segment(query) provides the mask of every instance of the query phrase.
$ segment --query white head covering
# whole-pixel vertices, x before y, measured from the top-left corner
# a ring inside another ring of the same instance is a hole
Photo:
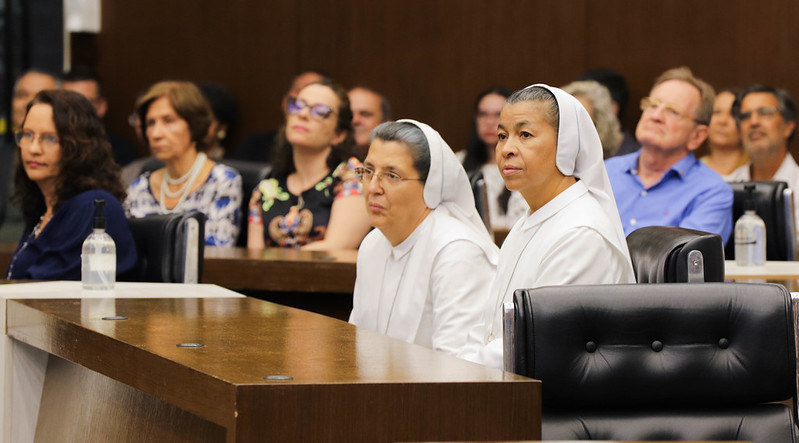
[[[617,238],[614,242],[616,247],[629,258],[629,253],[619,214],[610,182],[604,165],[602,145],[592,119],[581,103],[573,96],[558,88],[542,84],[535,84],[524,88],[540,87],[548,90],[554,95],[557,101],[559,110],[559,122],[556,161],[556,165],[560,172],[567,176],[573,176],[582,181],[594,198],[598,201],[617,232]]]
[[[452,150],[437,131],[428,125],[411,119],[403,119],[396,122],[413,124],[422,130],[428,143],[430,154],[430,169],[424,187],[423,195],[425,203],[429,208],[434,209],[441,205],[445,206],[452,215],[474,229],[482,241],[493,246],[494,244],[484,224],[477,211],[471,186],[466,172]],[[495,249],[482,244],[484,250],[489,251]]]

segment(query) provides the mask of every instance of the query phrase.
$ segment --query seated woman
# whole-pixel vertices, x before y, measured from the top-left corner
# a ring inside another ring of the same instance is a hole
[[[521,192],[530,207],[529,215],[516,223],[503,243],[496,278],[489,293],[481,322],[470,333],[470,342],[458,355],[496,368],[502,366],[502,304],[512,300],[514,290],[549,285],[635,283],[634,273],[611,187],[603,162],[602,146],[590,116],[577,99],[562,90],[544,85],[534,85],[511,94],[503,107],[498,130],[497,161],[507,188]]]
[[[479,94],[475,104],[474,122],[467,147],[463,165],[469,175],[481,172],[486,184],[486,193],[488,197],[489,220],[492,229],[510,229],[517,220],[525,214],[528,208],[518,192],[513,192],[507,189],[498,170],[494,152],[498,140],[496,130],[500,112],[503,104],[512,91],[504,87],[493,87]]]
[[[468,178],[452,150],[435,130],[424,124],[410,120],[382,123],[372,131],[372,141],[363,167],[359,172],[366,196],[369,219],[376,228],[364,240],[358,252],[357,273],[350,323],[430,348],[453,354],[466,344],[468,328],[481,319],[481,308],[489,289],[497,263],[498,252],[476,210]]]
[[[707,154],[699,156],[699,160],[721,175],[726,180],[730,181],[730,173],[749,162],[749,157],[742,145],[739,129],[732,115],[732,106],[736,96],[733,91],[726,89],[717,94],[714,102],[713,111],[708,129],[708,137],[706,146]]]
[[[241,177],[236,170],[208,159],[204,152],[207,147],[206,139],[212,119],[211,109],[201,91],[193,83],[168,81],[154,84],[137,102],[136,110],[142,125],[142,132],[153,156],[164,163],[165,167],[141,175],[128,187],[128,196],[125,205],[128,216],[138,218],[159,214],[199,211],[206,215],[205,232],[205,244],[212,246],[234,246],[240,227],[240,210],[242,195]]]
[[[603,148],[603,156],[605,159],[615,156],[623,140],[620,124],[614,111],[610,94],[607,88],[598,82],[589,80],[587,81],[575,81],[561,88],[577,98],[592,118]]]
[[[38,93],[28,105],[25,118],[20,129],[14,133],[18,148],[15,175],[15,199],[21,206],[25,224],[25,231],[10,262],[7,272],[7,279],[62,280],[81,280],[81,245],[93,229],[94,199],[103,199],[106,203],[103,213],[106,219],[106,230],[116,243],[117,274],[121,275],[133,269],[138,259],[134,241],[120,201],[126,196],[119,178],[119,166],[114,162],[103,124],[97,115],[91,102],[78,93],[64,90],[45,90]]]
[[[364,208],[363,194],[355,176],[355,169],[361,164],[353,155],[352,114],[345,88],[328,79],[310,84],[301,89],[297,97],[289,100],[286,122],[278,136],[277,158],[271,178],[264,179],[253,192],[250,202],[248,230],[248,248],[261,249],[265,247],[303,247],[307,249],[356,249],[369,229],[368,217]]]

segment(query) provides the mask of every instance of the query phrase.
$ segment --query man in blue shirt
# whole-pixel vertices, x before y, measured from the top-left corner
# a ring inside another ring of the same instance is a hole
[[[715,94],[711,86],[693,75],[687,66],[668,70],[657,79],[648,97],[641,100],[642,115],[636,128],[636,137],[641,146],[638,152],[606,160],[606,166],[626,235],[640,227],[656,225],[677,226],[720,234],[724,242],[728,241],[732,228],[732,190],[719,175],[694,157],[693,152],[706,140]]]

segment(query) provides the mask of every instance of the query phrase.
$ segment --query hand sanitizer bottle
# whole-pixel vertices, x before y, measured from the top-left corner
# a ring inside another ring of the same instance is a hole
[[[81,262],[82,285],[84,289],[97,290],[109,290],[114,288],[116,271],[116,249],[114,241],[105,231],[106,221],[102,214],[102,211],[106,200],[98,199],[94,200],[95,210],[93,222],[93,231],[85,240],[82,247]]]
[[[766,260],[766,230],[764,221],[759,217],[755,211],[755,202],[753,197],[753,193],[755,188],[754,184],[748,184],[744,187],[747,193],[747,199],[745,203],[745,212],[738,220],[735,225],[734,233],[735,249],[735,258],[736,264],[743,266],[753,266],[764,265]]]

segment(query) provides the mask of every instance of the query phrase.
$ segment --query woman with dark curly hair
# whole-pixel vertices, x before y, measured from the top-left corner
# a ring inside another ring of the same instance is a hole
[[[17,163],[15,171],[15,199],[21,206],[26,228],[8,267],[7,279],[63,280],[81,280],[81,249],[83,241],[92,231],[95,199],[104,199],[106,204],[103,213],[106,219],[106,229],[117,245],[117,275],[124,274],[135,266],[137,259],[136,249],[120,201],[124,199],[125,192],[119,178],[119,166],[114,162],[103,125],[91,103],[79,93],[62,90],[47,90],[39,92],[28,105],[22,127],[15,132]]]
[[[353,154],[352,114],[346,89],[327,78],[302,88],[296,98],[290,99],[285,123],[278,136],[277,157],[272,177],[261,181],[253,192],[249,207],[248,247],[257,250],[267,246],[290,247],[303,247],[307,249],[356,249],[369,230],[369,221],[365,208],[363,193],[354,172],[361,164]]]

